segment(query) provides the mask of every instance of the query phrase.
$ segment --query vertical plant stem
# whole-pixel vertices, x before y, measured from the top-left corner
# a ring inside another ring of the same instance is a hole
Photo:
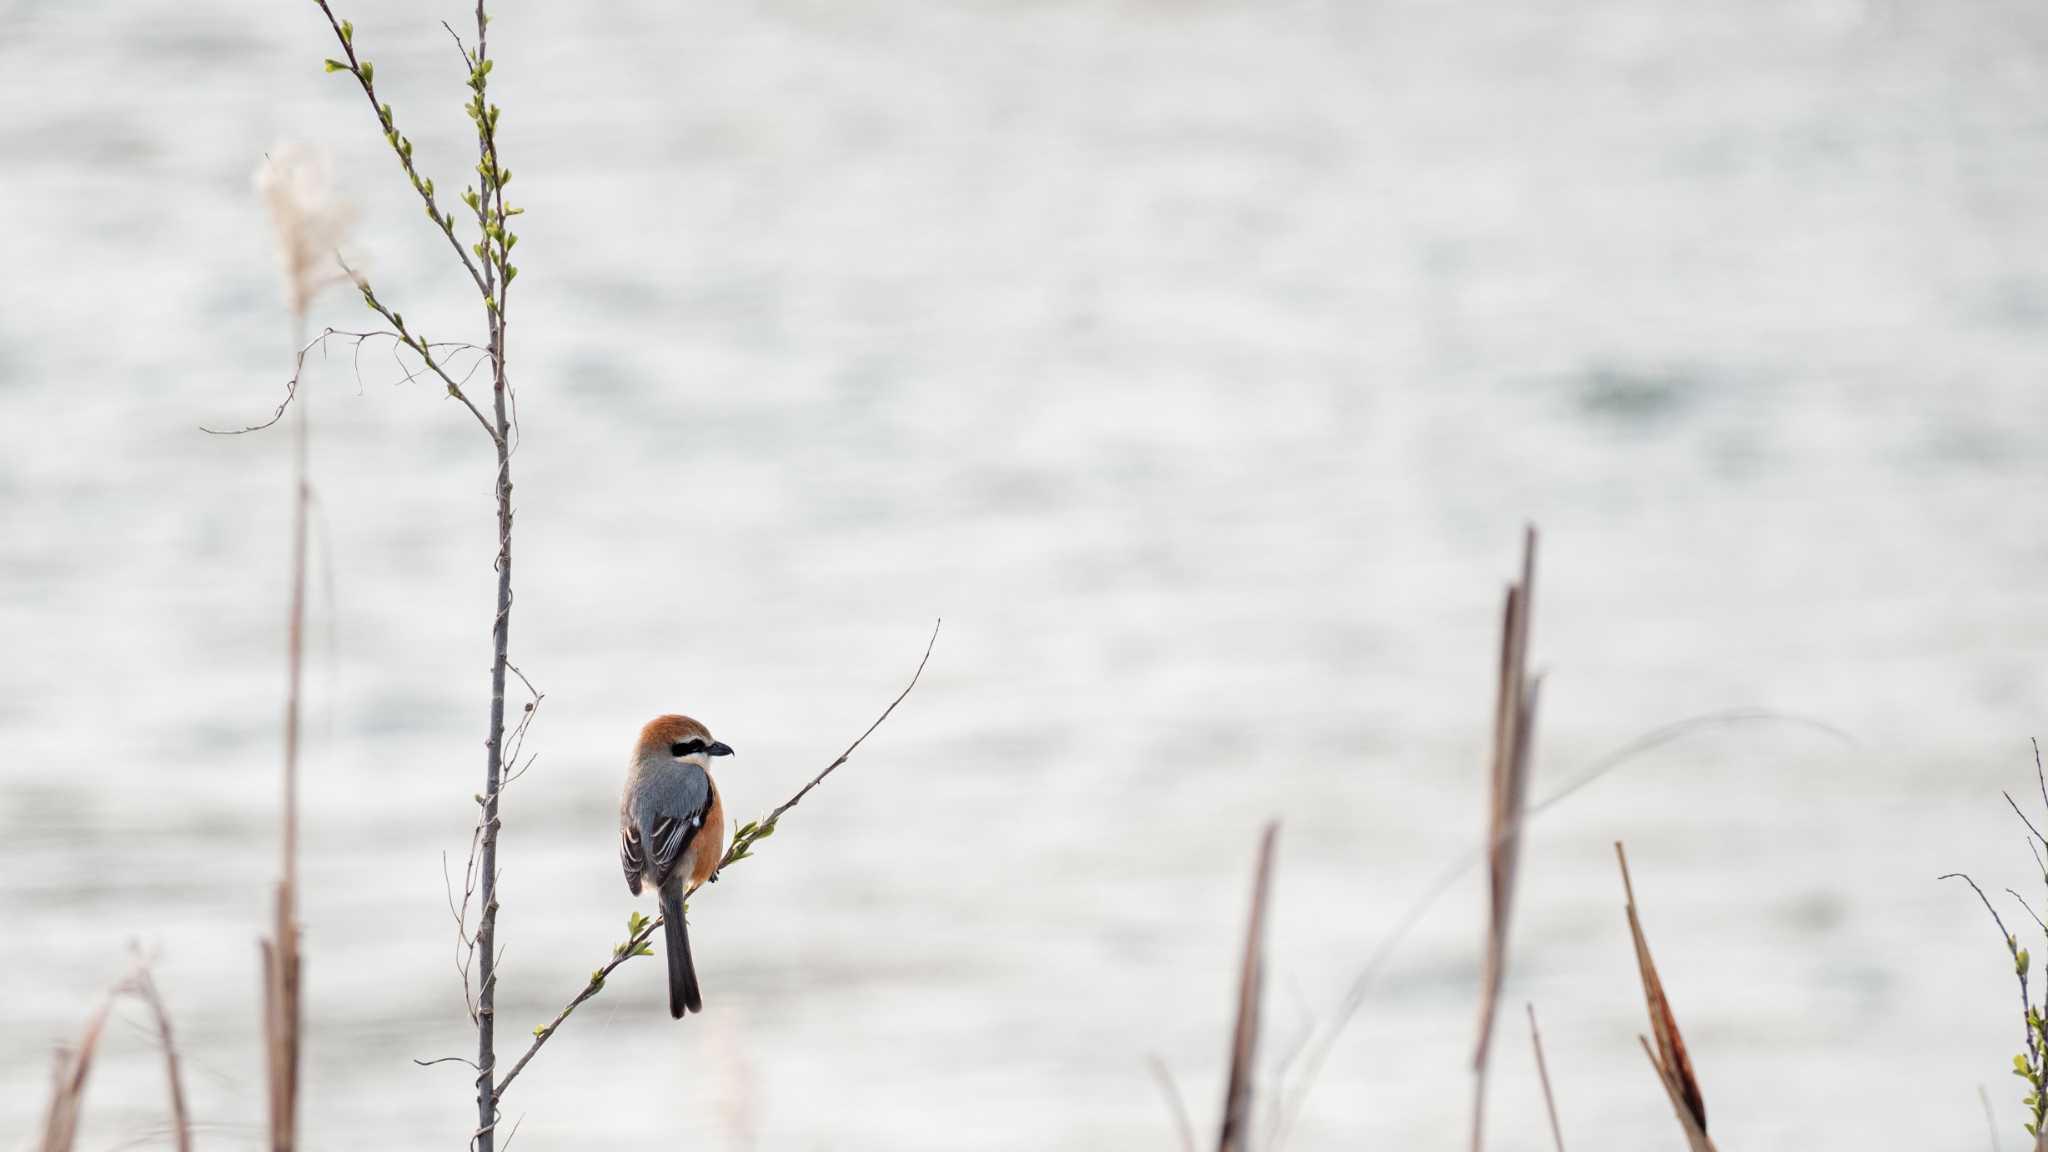
[[[309,407],[301,380],[293,425],[293,491],[287,687],[285,714],[280,879],[276,895],[274,933],[264,948],[266,1045],[268,1057],[271,1152],[291,1152],[296,1143],[296,1110],[300,1044],[299,931],[296,915],[298,824],[298,768],[301,728],[303,651],[309,498]],[[304,345],[306,314],[302,298],[296,298],[294,310],[294,348]]]
[[[477,1088],[478,1127],[475,1143],[478,1152],[494,1152],[498,1094],[495,1079],[495,1000],[496,968],[495,923],[499,905],[497,859],[500,796],[503,780],[504,722],[512,574],[511,444],[505,357],[504,293],[497,283],[496,266],[503,258],[502,249],[493,254],[491,236],[483,236],[486,316],[492,366],[493,418],[497,472],[495,488],[499,538],[490,707],[480,868],[480,917],[477,939],[479,962]],[[495,203],[501,221],[503,206],[491,120],[487,112],[477,119],[483,204]],[[478,73],[477,104],[484,105],[488,18],[483,0],[477,0],[475,67]]]
[[[1236,1000],[1236,1018],[1231,1047],[1231,1057],[1218,1142],[1218,1152],[1246,1152],[1250,1149],[1256,1049],[1260,1025],[1260,1001],[1264,978],[1264,936],[1278,821],[1267,823],[1261,838]]]

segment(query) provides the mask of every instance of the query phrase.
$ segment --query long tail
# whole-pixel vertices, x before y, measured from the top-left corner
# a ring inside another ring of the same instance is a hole
[[[701,994],[691,955],[684,914],[682,892],[679,884],[664,885],[660,893],[660,903],[665,922],[666,945],[669,979],[670,1009],[673,1018],[680,1019],[688,1012],[702,1012]]]

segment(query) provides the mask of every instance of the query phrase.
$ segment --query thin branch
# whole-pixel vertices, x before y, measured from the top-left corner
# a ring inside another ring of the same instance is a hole
[[[609,974],[636,955],[652,954],[648,942],[663,923],[662,918],[644,919],[636,914],[630,923],[636,926],[625,942],[615,946],[609,960],[593,972],[584,987],[546,1024],[536,1029],[528,1049],[497,1084],[496,1099],[501,1102],[510,1085],[539,1051],[578,1007],[601,991]],[[849,758],[856,749],[886,720],[916,686],[930,658],[942,621],[936,623],[923,655],[908,684],[869,727],[827,767],[764,820],[743,826],[720,863],[720,871],[750,854],[744,848],[771,834],[778,819]]]
[[[1553,1135],[1556,1152],[1565,1152],[1565,1148],[1551,1082],[1548,1074],[1544,1051],[1533,1003],[1526,1003],[1526,1008],[1529,1020],[1532,1044],[1549,1125]]]
[[[2014,890],[2009,887],[2004,890],[2013,897],[2022,909],[2037,925],[2042,931],[2044,936],[2048,936],[2048,923],[2044,923],[2041,917],[2028,906],[2024,898]]]
[[[1184,1098],[1163,1059],[1156,1054],[1147,1056],[1148,1067],[1160,1091],[1176,1130],[1182,1152],[1196,1152],[1195,1137],[1189,1112]]]
[[[327,0],[314,0],[328,20],[344,54],[344,61],[330,61],[330,71],[349,71],[358,82],[406,175],[423,201],[430,218],[445,236],[480,292],[490,295],[482,275],[453,229],[453,213],[438,210],[432,181],[422,177],[413,164],[411,141],[396,130],[395,120],[388,104],[380,103],[373,86],[374,66],[359,60],[353,46],[353,28],[336,18]]]
[[[2002,790],[2002,794],[2015,814],[2026,827],[2033,840],[2048,844],[2048,838],[2044,838],[2042,834],[2020,808],[2009,792]]]
[[[443,1063],[455,1062],[464,1064],[474,1069],[477,1065],[466,1057],[456,1056],[450,1056],[427,1060],[413,1059],[414,1065],[422,1067],[428,1067]]]
[[[337,254],[337,261],[358,289],[367,305],[393,326],[403,343],[417,353],[428,368],[444,382],[448,396],[461,401],[496,444],[501,439],[490,422],[463,390],[460,385],[433,356],[432,349],[443,344],[431,343],[412,334],[405,324],[402,315],[386,307],[377,297],[368,281]]]

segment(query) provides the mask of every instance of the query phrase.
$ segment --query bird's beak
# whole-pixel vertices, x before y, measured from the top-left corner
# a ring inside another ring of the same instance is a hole
[[[705,754],[712,756],[728,756],[733,754],[733,749],[722,742],[713,742],[706,747]]]

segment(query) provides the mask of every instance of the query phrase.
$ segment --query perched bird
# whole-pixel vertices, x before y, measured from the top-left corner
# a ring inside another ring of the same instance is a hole
[[[620,816],[620,858],[630,892],[639,896],[644,884],[657,890],[665,923],[671,1015],[677,1019],[702,1009],[701,995],[692,960],[683,910],[684,897],[695,887],[714,877],[724,851],[724,815],[719,793],[707,769],[710,757],[732,755],[732,748],[711,738],[709,731],[696,720],[680,715],[663,715],[643,726],[626,778]]]

